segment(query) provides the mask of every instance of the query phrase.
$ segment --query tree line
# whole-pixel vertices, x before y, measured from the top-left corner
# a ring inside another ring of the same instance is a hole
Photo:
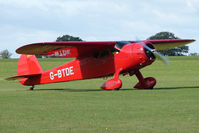
[[[157,51],[166,56],[184,56],[188,53],[189,49],[189,47],[187,46],[181,46],[183,47],[179,47],[167,50],[163,50]],[[181,39],[173,34],[174,33],[168,32],[160,32],[146,39],[149,40],[158,40],[175,39]],[[56,40],[56,42],[75,41],[83,41],[82,39],[78,37],[74,37],[69,35],[65,35],[58,37]],[[4,51],[0,51],[0,58],[5,59],[9,59],[11,57],[12,53],[11,53],[7,50],[2,50]],[[198,56],[198,53],[190,53],[190,56]],[[40,58],[43,56],[36,56]]]

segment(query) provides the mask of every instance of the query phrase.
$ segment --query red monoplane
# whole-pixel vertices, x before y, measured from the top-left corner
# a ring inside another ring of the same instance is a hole
[[[119,78],[120,73],[124,75],[128,74],[131,76],[135,74],[139,81],[134,87],[140,89],[151,89],[155,86],[156,82],[155,78],[151,77],[145,78],[142,75],[139,70],[144,67],[153,63],[157,57],[168,63],[168,61],[155,50],[163,50],[185,45],[194,41],[190,39],[177,39],[175,40],[158,40],[136,41],[117,41],[95,42],[50,42],[38,43],[26,45],[21,47],[16,50],[17,53],[22,54],[19,60],[17,68],[17,76],[11,77],[6,79],[18,79],[21,84],[31,86],[30,90],[33,90],[34,85],[44,84],[49,83],[62,82],[74,80],[88,79],[100,77],[104,77],[114,75],[113,78],[105,82],[100,88],[107,90],[120,89],[122,86],[122,82]],[[67,63],[44,72],[36,58],[35,55],[49,56],[68,57],[75,57],[75,59]]]

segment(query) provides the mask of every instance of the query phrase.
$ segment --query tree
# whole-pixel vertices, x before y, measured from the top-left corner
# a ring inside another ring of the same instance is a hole
[[[159,52],[164,55],[171,56],[184,56],[185,53],[188,53],[189,48],[187,47],[189,46],[181,46],[183,47],[179,47],[167,50],[160,50]],[[180,39],[180,38],[175,36],[173,33],[169,32],[160,32],[146,39],[149,40],[159,40],[174,39]]]
[[[62,37],[58,37],[56,40],[56,42],[60,42],[69,41],[84,41],[82,39],[78,37],[74,37],[69,35],[63,35]]]
[[[0,53],[0,57],[3,59],[9,59],[10,58],[12,54],[6,49],[6,50],[1,51]]]

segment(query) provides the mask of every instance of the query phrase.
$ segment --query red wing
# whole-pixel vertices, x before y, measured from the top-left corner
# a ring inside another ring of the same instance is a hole
[[[172,39],[170,40],[149,40],[155,47],[157,50],[162,50],[171,49],[177,47],[183,46],[190,43],[196,41],[192,39]]]
[[[52,42],[38,43],[26,45],[19,48],[15,51],[19,54],[29,54],[36,55],[51,56],[70,57],[78,57],[87,56],[91,55],[97,51],[98,51],[109,48],[113,48],[117,42],[115,41],[109,41],[105,42]],[[186,39],[177,39],[173,40],[146,40],[149,41],[154,45],[157,50],[162,50],[169,49],[181,46],[183,46],[196,40]],[[136,41],[128,41],[131,43],[136,43]]]
[[[26,45],[19,48],[15,51],[19,54],[27,54],[38,55],[51,56],[70,57],[76,57],[85,56],[93,54],[93,52],[108,48],[113,48],[116,42],[115,41],[111,41],[109,42],[52,42],[38,43]]]

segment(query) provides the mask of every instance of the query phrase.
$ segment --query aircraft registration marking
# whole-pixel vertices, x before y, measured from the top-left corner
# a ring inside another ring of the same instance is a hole
[[[58,79],[66,77],[73,75],[74,75],[73,66],[70,67],[69,67],[57,70],[56,72],[50,72],[50,76],[49,74],[51,80],[54,80],[56,76]]]
[[[55,51],[49,56],[62,56],[60,57],[65,56],[72,54],[71,53],[69,49],[67,50],[61,50]]]

